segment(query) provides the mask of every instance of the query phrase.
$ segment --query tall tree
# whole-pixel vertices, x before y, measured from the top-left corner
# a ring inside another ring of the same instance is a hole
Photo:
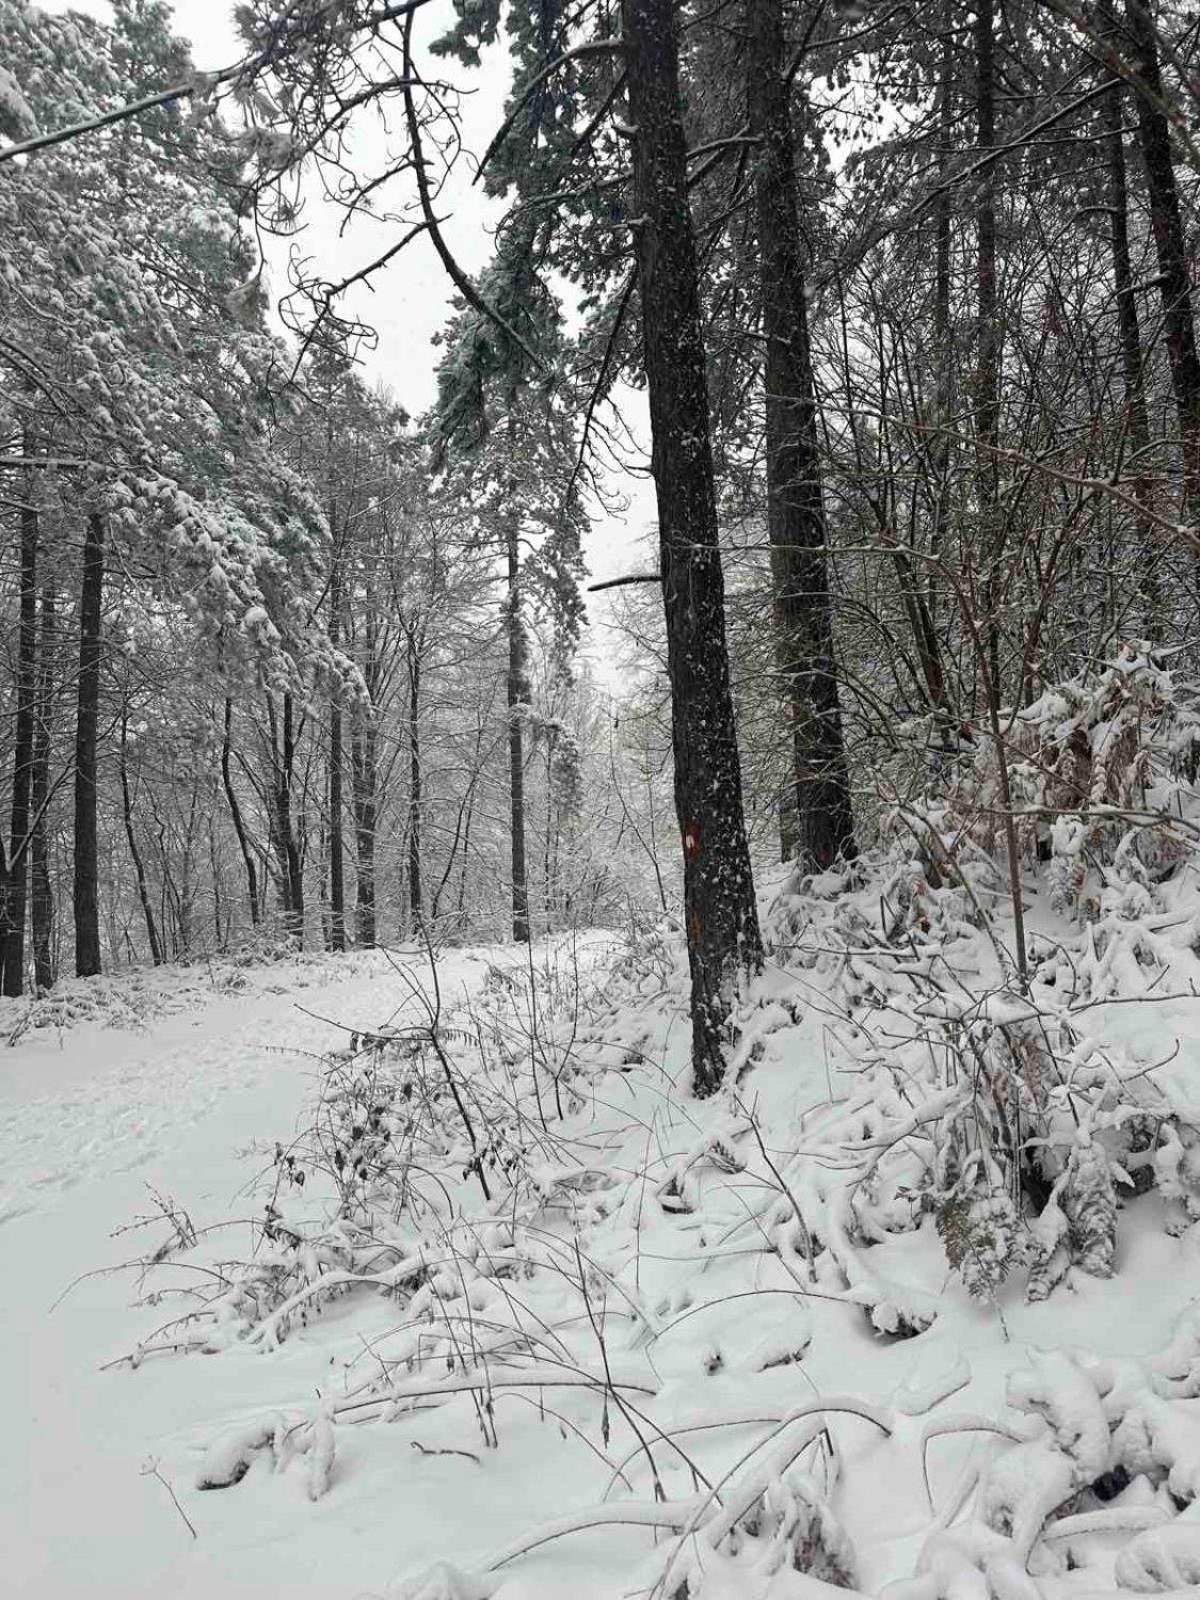
[[[1164,91],[1155,16],[1146,0],[1126,0],[1125,15],[1138,107],[1138,134],[1145,170],[1151,221],[1159,269],[1159,283],[1167,350],[1183,456],[1183,499],[1189,521],[1200,528],[1200,362],[1192,298],[1192,281]]]
[[[97,802],[98,733],[102,650],[101,624],[105,570],[105,523],[100,512],[91,512],[86,519],[80,611],[80,634],[75,741],[73,894],[76,976],[85,977],[100,974],[102,963],[99,914],[99,856]]]
[[[718,535],[697,260],[689,207],[675,17],[670,0],[622,0],[622,30],[632,123],[634,206],[644,362],[650,402],[653,468],[659,517],[660,567],[668,647],[676,812],[683,846],[685,923],[692,986],[693,1082],[698,1095],[712,1094],[723,1082],[730,1016],[740,981],[761,966],[762,949],[742,807],[741,779],[725,630],[723,577]]]
[[[782,0],[746,0],[747,107],[750,136],[757,141],[755,184],[764,359],[768,512],[779,663],[791,717],[795,782],[795,846],[801,860],[823,871],[839,857],[855,855],[854,828],[839,701],[826,553],[827,538],[808,324],[807,293],[799,229],[799,205]]]
[[[1150,436],[1146,395],[1145,361],[1129,235],[1129,201],[1125,148],[1125,95],[1122,77],[1114,70],[1109,70],[1109,86],[1103,102],[1108,187],[1107,198],[1113,281],[1118,316],[1122,374],[1129,448],[1139,466],[1134,492],[1139,505],[1149,505],[1150,486],[1141,464],[1146,462]],[[1138,582],[1141,595],[1143,625],[1150,634],[1158,631],[1158,597],[1153,575],[1157,552],[1148,518],[1140,516],[1136,533],[1144,556],[1138,565]],[[1098,11],[1103,31],[1110,43],[1117,39],[1119,25],[1111,0],[1101,0]]]
[[[19,619],[17,667],[17,696],[14,745],[8,878],[6,904],[7,933],[3,953],[3,993],[13,997],[23,993],[25,970],[25,931],[29,866],[32,787],[36,730],[39,517],[32,471],[27,478],[24,503],[21,509]],[[31,442],[26,438],[26,453],[32,455]]]
[[[30,868],[31,872],[30,919],[36,989],[40,992],[51,989],[57,977],[54,949],[55,896],[51,871],[48,814],[51,797],[50,765],[54,706],[54,679],[57,632],[56,601],[53,581],[47,581],[42,589],[36,729],[34,738],[31,798]]]

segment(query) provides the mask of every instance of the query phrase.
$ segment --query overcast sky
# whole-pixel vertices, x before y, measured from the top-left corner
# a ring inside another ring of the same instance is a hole
[[[421,414],[433,401],[438,350],[430,343],[450,315],[448,280],[429,240],[422,234],[374,280],[373,288],[356,290],[347,307],[379,333],[377,349],[362,354],[367,376],[382,381],[413,414]],[[612,476],[608,488],[630,503],[625,515],[608,515],[597,509],[585,553],[593,579],[602,580],[646,565],[635,547],[656,516],[652,484],[643,476]],[[306,205],[306,229],[296,245],[315,261],[322,277],[336,282],[372,259],[395,240],[395,227],[369,221],[357,223],[339,238],[340,211],[315,196]],[[458,179],[440,201],[438,214],[448,216],[442,230],[461,265],[473,274],[487,264],[500,207],[469,182],[475,165],[469,158],[460,164]],[[233,0],[175,0],[175,30],[191,42],[195,64],[202,70],[220,69],[237,61],[243,52],[231,21]],[[463,141],[467,151],[482,152],[500,122],[510,76],[506,55],[500,47],[487,56],[479,72],[461,75],[474,92],[463,100]],[[593,621],[589,652],[603,671],[611,658],[604,619],[608,609],[606,596],[591,596],[588,609]],[[56,12],[76,9],[106,20],[112,15],[106,0],[38,0],[44,9]],[[372,171],[387,145],[380,132],[365,127],[359,137],[364,168]],[[286,284],[286,249],[279,245],[267,254],[275,294]],[[633,426],[648,434],[643,396],[633,395],[624,406]],[[448,10],[444,2],[422,14],[429,37]]]

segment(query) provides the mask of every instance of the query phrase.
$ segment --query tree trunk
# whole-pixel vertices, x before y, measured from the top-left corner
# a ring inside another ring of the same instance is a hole
[[[1156,29],[1151,11],[1143,0],[1127,0],[1126,13],[1138,94],[1138,122],[1139,140],[1146,171],[1152,229],[1155,241],[1168,357],[1181,437],[1185,512],[1190,521],[1200,525],[1200,357],[1197,348],[1187,253],[1167,117],[1162,108],[1163,90]]]
[[[796,843],[801,861],[820,870],[857,853],[838,694],[826,554],[827,530],[821,480],[813,371],[810,358],[805,275],[801,252],[793,133],[784,40],[782,0],[747,0],[747,102],[751,136],[761,140],[755,180],[763,331],[765,342],[766,471],[777,656],[790,711],[796,796]]]
[[[528,942],[530,937],[529,909],[525,846],[523,723],[528,701],[527,654],[521,606],[519,552],[519,525],[515,517],[509,517],[506,527],[507,596],[505,610],[508,641],[507,700],[510,777],[510,810],[512,909],[512,935],[515,942]]]
[[[485,725],[481,716],[477,724],[475,745],[469,778],[459,800],[454,832],[441,876],[434,891],[431,904],[431,920],[437,924],[443,895],[449,883],[461,846],[463,853],[462,877],[465,882],[472,812],[476,792],[482,772]],[[458,910],[462,909],[463,890],[460,894]]]
[[[335,683],[331,697],[328,768],[329,840],[328,847],[330,910],[329,936],[331,950],[344,952],[346,945],[343,832],[343,744],[341,690]],[[330,611],[328,632],[331,645],[337,646],[340,635],[341,589],[340,565],[336,558],[330,585]]]
[[[28,859],[37,690],[37,571],[40,517],[33,501],[34,485],[29,482],[22,507],[20,527],[20,581],[17,686],[6,925],[3,958],[3,993],[7,996],[21,996],[24,986],[26,901],[29,874]]]
[[[377,936],[375,866],[375,852],[377,813],[376,728],[372,718],[355,711],[351,748],[356,860],[356,907],[357,941],[361,948],[374,948]]]
[[[246,871],[250,914],[252,928],[258,928],[261,918],[261,908],[257,870],[231,775],[231,742],[233,702],[231,697],[225,697],[221,766],[222,781],[234,828]]]
[[[76,975],[84,978],[101,972],[98,887],[97,756],[99,700],[101,668],[101,626],[105,560],[104,548],[105,530],[102,516],[96,512],[87,517],[81,598],[74,792],[74,845],[73,904],[75,928]]]
[[[938,91],[939,105],[938,192],[935,215],[934,339],[937,367],[935,397],[936,419],[939,435],[934,448],[935,502],[930,552],[937,560],[944,556],[949,522],[952,442],[949,436],[954,416],[954,345],[951,316],[951,193],[945,181],[950,162],[953,133],[953,99],[954,69],[951,8],[948,0],[942,14],[941,78]],[[931,572],[926,588],[926,609],[932,622],[935,612],[935,589]]]
[[[952,214],[950,189],[945,180],[952,151],[954,66],[951,7],[947,1],[942,10],[941,25],[943,33],[938,91],[938,193],[934,223],[934,276],[933,341],[937,366],[934,393],[936,435],[931,450],[933,512],[929,543],[930,562],[922,579],[913,574],[911,562],[901,582],[907,581],[906,603],[930,706],[938,720],[941,757],[948,758],[957,744],[955,721],[936,622],[938,593],[933,562],[944,560],[950,523],[954,405],[954,343],[951,311]]]
[[[153,966],[163,965],[163,951],[148,889],[146,875],[134,828],[133,811],[127,764],[127,715],[122,713],[118,761],[122,798],[123,818],[130,855],[134,867],[139,899],[142,907]]]
[[[43,590],[41,606],[41,633],[37,712],[31,780],[31,803],[33,815],[30,844],[31,872],[31,926],[36,988],[40,991],[52,988],[56,980],[54,953],[54,928],[55,898],[51,875],[47,812],[50,794],[51,723],[53,708],[53,658],[56,641],[56,605],[53,585],[47,584]]]
[[[995,163],[986,166],[978,179],[977,227],[976,390],[974,410],[981,559],[985,575],[987,667],[995,694],[1002,695],[1000,658],[1002,586],[1000,567],[1003,554],[1003,532],[1000,513],[998,440],[1000,411],[1000,339],[997,276],[997,247]],[[974,25],[976,84],[976,144],[983,155],[995,147],[995,0],[976,0]]]
[[[409,795],[408,855],[410,912],[415,926],[420,929],[424,920],[421,868],[422,830],[422,776],[419,720],[420,712],[421,666],[420,653],[415,638],[410,634],[408,640],[410,788]]]
[[[1123,126],[1123,88],[1120,74],[1113,73],[1103,104],[1107,152],[1110,243],[1121,352],[1128,444],[1139,466],[1132,491],[1139,506],[1149,506],[1151,490],[1143,469],[1149,440],[1149,430],[1140,327],[1128,232],[1128,195]],[[1137,568],[1142,626],[1153,636],[1157,631],[1158,595],[1153,573],[1158,552],[1149,519],[1140,517],[1137,523],[1140,557]],[[1118,28],[1110,0],[1103,0],[1098,10],[1106,33],[1112,38]]]
[[[302,863],[295,832],[292,810],[292,786],[295,762],[294,698],[290,691],[284,691],[282,698],[282,720],[277,712],[273,694],[268,696],[268,715],[272,747],[272,792],[271,797],[272,841],[277,859],[284,925],[288,935],[302,949],[304,934],[304,908]]]
[[[740,978],[761,968],[762,950],[745,828],[725,626],[723,574],[719,549],[696,253],[689,204],[672,0],[622,0],[622,20],[633,135],[633,184],[644,359],[649,393],[672,716],[675,800],[684,856],[684,910],[692,988],[693,1082],[697,1095],[712,1094],[724,1077],[723,1048]]]

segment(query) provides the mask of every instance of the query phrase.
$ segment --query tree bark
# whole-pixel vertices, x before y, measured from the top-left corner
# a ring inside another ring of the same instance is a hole
[[[745,828],[725,626],[723,574],[719,550],[697,262],[689,205],[678,71],[678,50],[671,0],[622,0],[622,20],[633,135],[633,190],[643,345],[652,425],[652,463],[659,515],[660,557],[672,706],[675,802],[684,855],[684,910],[691,980],[693,1086],[698,1095],[712,1094],[725,1076],[723,1051],[739,980],[761,968],[762,950]]]
[[[127,715],[122,713],[118,761],[122,798],[123,819],[130,856],[134,867],[139,899],[142,907],[153,966],[163,965],[163,953],[148,887],[144,866],[135,831],[127,762]]]
[[[105,573],[105,526],[100,513],[92,513],[87,520],[83,562],[75,751],[73,905],[75,929],[76,975],[84,978],[101,972],[98,884],[97,753],[102,645],[101,640],[102,597]]]
[[[409,900],[414,927],[421,928],[424,920],[421,861],[422,841],[422,780],[420,728],[421,658],[416,638],[411,632],[408,637],[407,660],[409,683],[409,744],[410,768],[408,836]]]
[[[28,859],[37,693],[37,574],[40,516],[33,500],[34,484],[27,483],[20,524],[20,578],[17,686],[6,925],[3,956],[3,993],[7,996],[21,996],[24,987],[26,903],[29,874]]]
[[[45,584],[41,604],[41,632],[37,711],[31,780],[31,803],[33,815],[30,843],[31,877],[31,932],[34,960],[35,986],[40,991],[52,989],[56,979],[54,952],[55,898],[51,874],[47,814],[50,792],[51,723],[53,708],[53,660],[57,631],[56,604],[53,584]]]
[[[530,937],[529,908],[525,842],[523,723],[528,701],[527,654],[521,605],[519,548],[519,525],[516,518],[510,516],[506,524],[507,594],[505,612],[508,643],[508,666],[506,683],[510,777],[510,814],[512,905],[512,935],[515,942],[528,942]]]
[[[346,922],[345,913],[343,823],[343,723],[340,685],[334,684],[331,697],[328,766],[330,919],[329,938],[331,950],[340,952],[346,949]],[[336,555],[330,586],[330,611],[328,631],[331,646],[339,643],[342,599],[340,563]]]
[[[974,412],[980,531],[980,558],[984,566],[986,611],[985,644],[991,681],[996,695],[1002,694],[1000,653],[1002,588],[1000,566],[1003,554],[1003,532],[1000,515],[998,439],[1000,412],[1000,337],[997,276],[997,240],[995,163],[988,163],[978,180],[977,225],[976,390]],[[974,28],[976,83],[976,144],[983,155],[995,148],[995,0],[976,0]]]
[[[763,335],[765,340],[766,475],[777,654],[792,726],[796,842],[801,862],[821,870],[857,853],[839,701],[826,553],[827,529],[821,479],[814,380],[810,353],[805,278],[798,219],[798,195],[781,0],[747,0],[747,99],[750,134],[760,141],[755,180]]]
[[[375,851],[377,819],[377,735],[374,721],[356,710],[351,743],[352,779],[356,858],[356,910],[357,940],[360,948],[374,948],[377,938]]]
[[[1162,109],[1163,89],[1154,16],[1143,0],[1127,0],[1126,15],[1138,92],[1138,134],[1146,172],[1151,224],[1156,248],[1168,359],[1180,432],[1183,461],[1184,506],[1190,522],[1200,523],[1200,357],[1197,346],[1187,252],[1167,116]]]
[[[1127,178],[1124,139],[1123,79],[1114,71],[1103,105],[1107,162],[1110,245],[1119,330],[1128,443],[1139,466],[1132,490],[1139,506],[1148,506],[1152,489],[1140,464],[1145,462],[1149,439],[1142,342],[1129,240]],[[1137,532],[1141,558],[1136,565],[1143,625],[1152,636],[1156,634],[1158,597],[1154,574],[1157,548],[1149,518],[1138,517]],[[1118,31],[1111,0],[1103,0],[1098,9],[1103,27],[1110,38]]]
[[[951,39],[952,18],[949,0],[942,13],[943,37],[938,95],[939,103],[938,194],[935,215],[934,338],[937,366],[935,397],[936,421],[940,433],[934,449],[935,491],[936,497],[931,538],[931,555],[940,560],[946,546],[950,507],[951,431],[954,411],[954,345],[951,316],[951,194],[945,179],[950,160],[953,135],[953,101],[954,63]],[[936,610],[932,574],[926,587],[926,608],[932,622]]]
[[[296,743],[294,723],[294,698],[290,691],[284,691],[282,698],[282,718],[278,717],[273,696],[268,696],[268,711],[272,740],[273,779],[272,792],[272,834],[279,870],[284,926],[289,936],[302,948],[304,936],[304,907],[302,863],[292,815],[292,785],[294,774]]]
[[[261,920],[261,907],[257,869],[231,775],[231,751],[233,704],[232,697],[225,698],[221,760],[222,781],[233,824],[246,872],[250,915],[252,928],[257,928]]]

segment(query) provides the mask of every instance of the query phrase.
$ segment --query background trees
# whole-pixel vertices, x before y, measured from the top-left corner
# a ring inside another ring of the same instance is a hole
[[[46,18],[5,0],[5,130],[32,153],[5,161],[2,341],[10,652],[4,983],[23,981],[26,917],[44,982],[63,837],[70,837],[81,968],[119,945],[161,953],[193,942],[183,889],[221,903],[225,939],[268,925],[332,948],[432,926],[506,927],[518,940],[619,892],[576,823],[589,812],[656,857],[650,903],[683,898],[695,982],[698,1088],[717,1082],[733,988],[758,960],[749,867],[776,846],[819,871],[874,843],[878,821],[1007,738],[1013,710],[1132,634],[1181,645],[1194,621],[1197,504],[1194,29],[1176,4],[884,8],[753,1],[715,13],[655,3],[460,5],[450,27],[407,8],[332,7],[302,17],[262,2],[242,12],[247,59],[213,83],[195,83],[160,5],[118,5],[113,29]],[[241,222],[292,229],[306,161],[352,215],[377,203],[394,239],[355,279],[385,271],[417,236],[432,239],[457,291],[432,415],[415,423],[354,366],[363,336],[329,274],[295,266],[286,350],[264,330],[261,269]],[[620,394],[647,386],[658,494],[661,626],[638,618],[647,657],[612,717],[577,655],[580,555],[589,511],[602,517]],[[221,801],[203,870],[178,805],[192,779],[139,746],[138,720],[161,701],[163,673],[118,671],[113,619],[142,604],[139,650],[167,659],[188,638],[211,678],[190,691],[188,725],[208,729]],[[480,172],[504,212],[486,272],[465,274],[444,236],[438,202],[454,179],[457,93],[504,36],[513,61],[513,90]],[[666,861],[651,775],[669,706],[679,854]],[[349,158],[356,117],[391,114],[397,136],[376,171]],[[106,839],[130,859],[129,918],[100,911]],[[37,127],[103,121],[86,136],[37,147]]]
[[[578,530],[545,537],[553,516],[535,430],[506,467],[528,502],[520,550],[530,665],[512,718],[495,691],[508,625],[495,591],[504,571],[483,504],[437,483],[422,435],[389,396],[369,390],[338,351],[317,344],[303,373],[265,328],[260,265],[241,222],[246,181],[262,154],[254,137],[173,104],[5,167],[0,402],[4,433],[5,611],[11,647],[5,710],[11,825],[2,863],[5,984],[16,993],[27,979],[29,907],[38,984],[49,985],[65,963],[86,975],[113,961],[186,959],[255,935],[342,946],[410,932],[427,921],[497,928],[496,858],[507,842],[498,807],[510,728],[526,740],[519,767],[546,833],[530,876],[542,918],[564,915],[570,874],[563,842],[579,803],[569,756]],[[163,4],[118,5],[112,27],[41,14],[14,0],[3,7],[7,132],[27,136],[69,114],[102,113],[190,72]],[[534,703],[534,666],[543,638],[560,666],[541,675],[552,711],[544,737]]]

